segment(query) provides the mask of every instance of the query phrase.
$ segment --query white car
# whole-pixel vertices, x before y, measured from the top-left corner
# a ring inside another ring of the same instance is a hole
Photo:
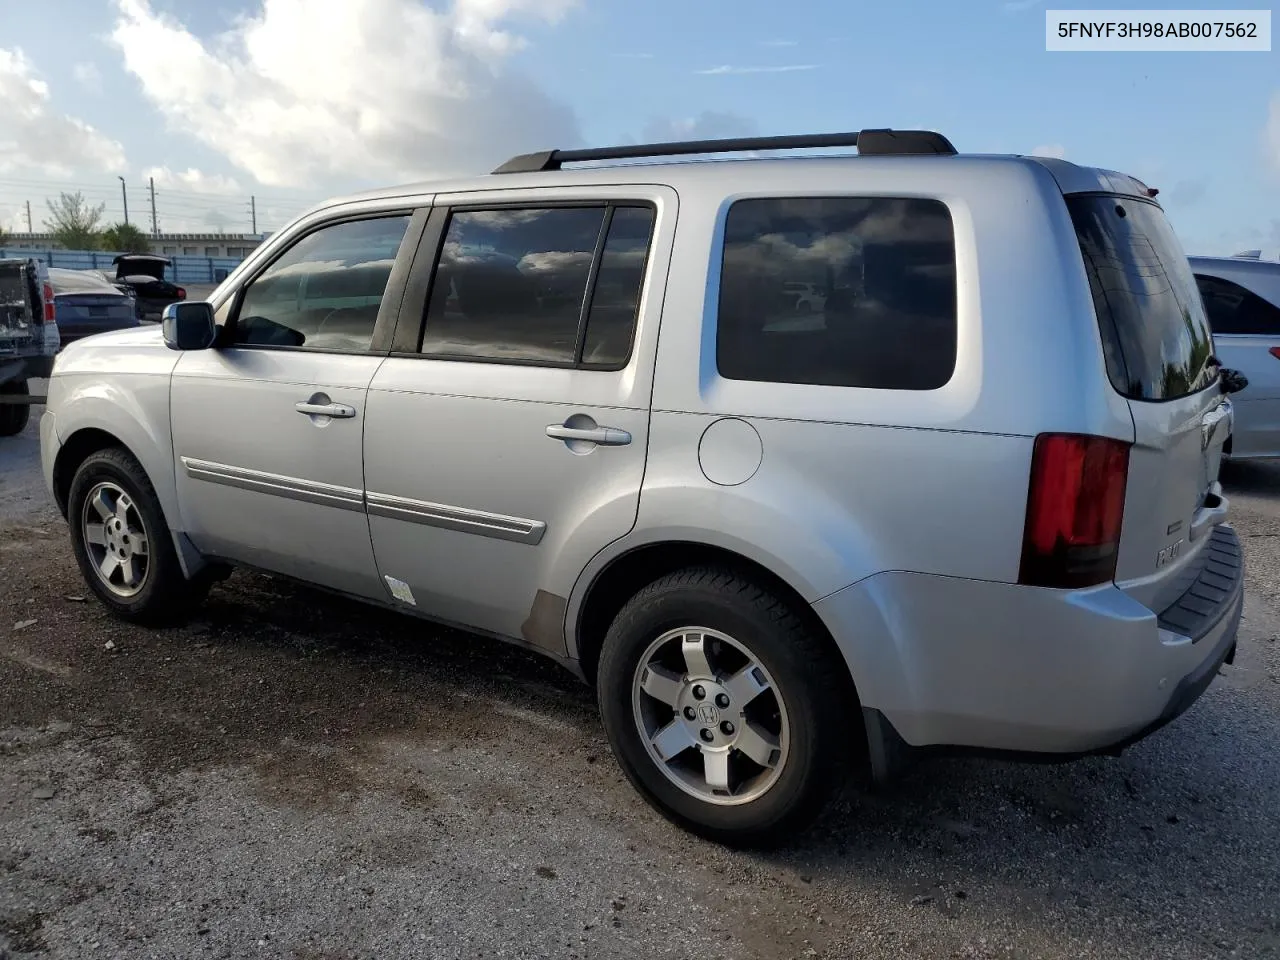
[[[814,283],[793,281],[784,284],[784,289],[788,297],[794,298],[795,308],[798,312],[814,312],[823,310],[827,297]]]
[[[1280,457],[1280,262],[1244,257],[1191,257],[1190,261],[1199,286],[1212,331],[1216,356],[1224,367],[1237,370],[1248,379],[1248,386],[1232,397],[1236,425],[1223,454],[1236,460]]]

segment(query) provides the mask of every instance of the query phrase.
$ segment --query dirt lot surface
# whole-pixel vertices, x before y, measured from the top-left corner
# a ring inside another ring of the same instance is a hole
[[[849,796],[809,834],[773,854],[732,852],[689,837],[654,814],[626,785],[603,741],[590,691],[548,661],[494,642],[401,619],[257,575],[235,574],[186,628],[154,632],[122,625],[90,600],[69,553],[65,526],[44,498],[34,423],[23,438],[0,440],[0,957],[453,958],[1093,958],[1280,957],[1280,468],[1235,469],[1229,476],[1238,527],[1246,536],[1251,578],[1239,657],[1188,715],[1120,757],[1046,767],[954,760],[930,762],[886,794]]]

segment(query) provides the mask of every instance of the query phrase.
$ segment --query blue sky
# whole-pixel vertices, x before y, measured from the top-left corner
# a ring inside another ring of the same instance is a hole
[[[998,0],[900,0],[876,4],[845,0],[648,0],[644,3],[580,0],[343,0],[344,16],[317,16],[317,0],[53,0],[35,5],[9,1],[0,42],[0,93],[16,89],[40,109],[17,128],[0,104],[0,224],[22,226],[22,202],[30,198],[37,227],[45,214],[43,199],[65,184],[108,203],[108,217],[120,216],[118,174],[127,177],[134,220],[145,211],[145,175],[156,175],[161,227],[248,229],[248,196],[259,196],[260,227],[276,227],[305,203],[349,188],[445,173],[482,170],[518,150],[663,137],[842,130],[869,126],[928,127],[945,132],[963,152],[1060,152],[1070,160],[1128,171],[1156,186],[1184,243],[1195,252],[1225,253],[1261,245],[1280,248],[1280,53],[1049,53],[1044,50],[1044,4]],[[1237,8],[1203,1],[1196,8]]]

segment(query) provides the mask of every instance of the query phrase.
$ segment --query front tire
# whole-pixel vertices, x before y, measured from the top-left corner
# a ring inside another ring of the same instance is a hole
[[[691,831],[719,842],[756,845],[776,843],[808,825],[844,781],[857,746],[843,699],[845,666],[826,639],[817,635],[782,598],[746,578],[719,568],[690,568],[670,574],[644,588],[625,605],[606,634],[598,671],[598,696],[606,733],[619,763],[635,787],[665,816]]]
[[[155,490],[140,463],[129,452],[115,447],[91,454],[77,468],[70,487],[67,512],[74,554],[85,581],[101,602],[123,619],[151,626],[182,621],[204,598],[212,582],[207,576],[188,581],[183,572]]]
[[[0,436],[15,436],[21,433],[26,427],[30,418],[30,406],[26,404],[0,403]],[[0,395],[21,396],[29,396],[29,389],[26,380],[18,380],[0,384]]]

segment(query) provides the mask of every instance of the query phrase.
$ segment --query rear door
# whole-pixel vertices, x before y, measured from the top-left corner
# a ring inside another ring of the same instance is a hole
[[[405,298],[393,353],[374,376],[368,396],[364,454],[370,532],[388,597],[435,617],[564,653],[565,598],[588,559],[634,526],[644,472],[657,324],[676,215],[675,193],[665,187],[630,187],[625,190],[515,191],[455,198],[433,211]]]
[[[1231,451],[1237,457],[1280,457],[1280,264],[1207,260],[1191,261],[1213,333],[1216,354],[1224,366],[1240,371],[1250,381],[1245,389],[1232,396],[1235,420]]]
[[[1091,285],[1111,386],[1128,399],[1136,433],[1131,453],[1116,580],[1123,590],[1157,612],[1174,602],[1188,586],[1183,574],[1207,543],[1215,525],[1225,519],[1227,508],[1217,481],[1223,446],[1232,428],[1232,406],[1219,385],[1210,329],[1191,268],[1161,208],[1152,201],[1130,196],[1083,194],[1066,197]]]

